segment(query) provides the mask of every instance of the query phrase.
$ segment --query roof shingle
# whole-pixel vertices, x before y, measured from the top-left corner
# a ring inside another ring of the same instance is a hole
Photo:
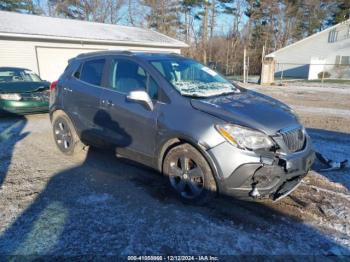
[[[68,19],[50,17],[16,13],[12,12],[0,11],[0,34],[15,34],[22,37],[51,38],[67,40],[76,40],[94,42],[104,42],[126,43],[138,45],[182,47],[188,47],[185,43],[152,30],[135,27],[117,25]]]

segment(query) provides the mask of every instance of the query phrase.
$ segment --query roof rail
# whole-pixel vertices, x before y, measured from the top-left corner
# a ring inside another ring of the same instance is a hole
[[[181,56],[182,58],[182,55],[177,53],[172,52],[168,54],[176,56]]]
[[[111,53],[118,54],[133,55],[134,55],[134,53],[130,51],[126,50],[118,51],[120,50],[102,50],[100,51],[96,51],[87,53],[83,53],[76,56],[76,58],[81,58],[90,57],[98,55],[111,54]]]
[[[136,54],[130,51],[126,50],[127,51],[121,51],[121,53],[128,55],[134,55]]]

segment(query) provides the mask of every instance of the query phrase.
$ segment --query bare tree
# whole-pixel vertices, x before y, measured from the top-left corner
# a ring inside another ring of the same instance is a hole
[[[48,10],[50,15],[65,17],[82,20],[102,22],[103,23],[111,23],[116,24],[121,18],[120,10],[121,11],[125,1],[123,0],[49,0],[48,4],[49,6]]]
[[[183,50],[184,54],[198,59],[207,64],[212,62],[226,74],[238,73],[242,65],[242,50],[246,46],[252,73],[256,73],[260,70],[263,47],[269,52],[285,46],[320,30],[345,16],[350,12],[342,10],[348,7],[347,1],[340,0],[212,0],[47,0],[49,5],[46,9],[49,15],[114,24],[123,22],[135,26],[151,28],[172,37],[178,38],[187,42],[190,47]],[[0,4],[4,3],[31,2],[30,0],[18,1],[0,0]],[[223,24],[225,18],[225,30],[220,31],[219,25]]]

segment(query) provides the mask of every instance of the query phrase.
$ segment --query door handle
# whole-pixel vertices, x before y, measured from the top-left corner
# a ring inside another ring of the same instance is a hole
[[[114,106],[114,103],[110,100],[102,100],[102,104],[108,106]]]
[[[107,105],[110,106],[114,106],[114,104],[111,100],[107,100]]]
[[[64,89],[64,91],[70,92],[74,91],[71,89],[66,87],[62,88]]]

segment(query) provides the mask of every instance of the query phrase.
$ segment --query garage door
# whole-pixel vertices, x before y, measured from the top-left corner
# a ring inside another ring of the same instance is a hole
[[[37,55],[37,59],[39,67],[39,73],[42,79],[47,80],[51,82],[57,80],[67,66],[68,60],[78,55],[78,54],[104,50],[102,49],[96,49],[74,48],[56,48],[40,47],[36,47]]]

